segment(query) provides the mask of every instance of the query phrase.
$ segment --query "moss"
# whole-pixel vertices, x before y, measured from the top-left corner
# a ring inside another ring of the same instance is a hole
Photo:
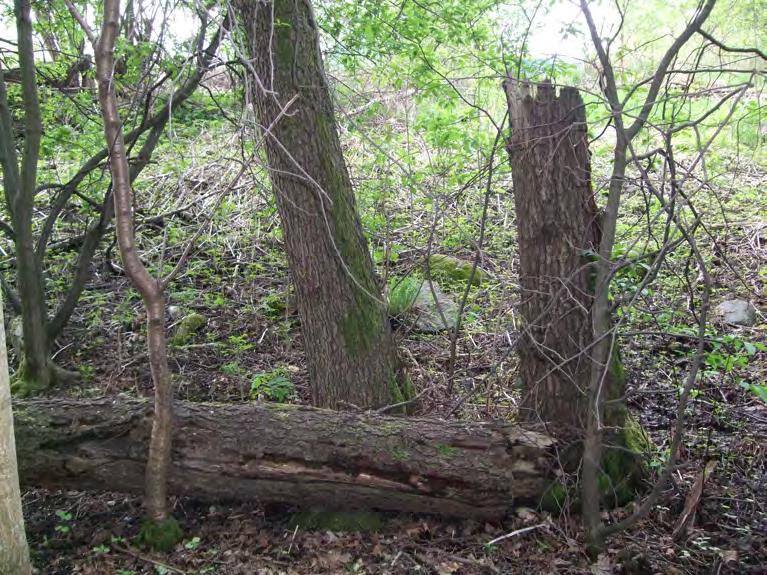
[[[644,481],[647,476],[647,455],[653,452],[655,448],[639,422],[631,414],[626,414],[624,428],[612,439],[613,445],[604,445],[600,475],[598,481],[602,504],[608,508],[621,507],[631,502],[644,487]],[[580,482],[576,479],[569,481],[558,481],[551,484],[541,498],[540,505],[545,511],[557,512],[569,507],[575,511],[580,510]]]
[[[181,320],[171,341],[172,346],[173,345],[179,346],[188,344],[192,337],[202,329],[207,323],[207,319],[202,314],[196,313],[191,313]]]
[[[297,527],[306,530],[314,530],[340,532],[380,532],[384,527],[384,522],[380,515],[374,512],[360,511],[302,511],[295,513],[291,516],[290,526],[293,530]]]
[[[173,517],[169,517],[161,521],[146,520],[142,525],[138,538],[139,543],[148,547],[153,550],[167,552],[174,548],[176,544],[182,540],[183,536],[183,532],[177,521]]]
[[[568,507],[569,490],[567,486],[560,482],[554,482],[549,485],[541,497],[540,504],[541,509],[553,513],[559,513]]]
[[[434,254],[429,257],[428,264],[428,268],[432,277],[442,277],[448,280],[456,282],[466,282],[471,278],[473,263],[465,261],[459,258],[453,256],[438,254]],[[477,267],[472,280],[472,285],[479,286],[488,279],[488,273],[479,267]]]
[[[636,454],[624,449],[606,448],[602,458],[602,469],[598,478],[599,490],[603,504],[609,508],[621,507],[633,500],[637,492],[637,467],[641,458]]]
[[[624,424],[623,433],[623,440],[626,447],[634,453],[645,455],[650,455],[657,449],[651,439],[638,420],[630,414],[627,414]]]
[[[458,448],[445,444],[440,444],[436,447],[439,454],[447,457],[454,457],[458,456],[461,452]]]
[[[391,448],[390,452],[393,458],[398,461],[403,461],[407,460],[410,456],[410,452],[402,446],[398,446]]]
[[[400,433],[402,429],[402,425],[398,423],[394,422],[386,422],[380,425],[380,430],[386,433]]]
[[[47,390],[49,386],[33,377],[27,365],[26,360],[22,357],[21,362],[11,381],[11,393],[16,397],[25,398],[37,395]]]
[[[389,387],[390,396],[392,404],[404,403],[412,400],[416,397],[415,389],[409,376],[406,374],[392,378]],[[412,411],[414,406],[410,405],[406,405],[397,410],[392,410],[395,414],[399,413],[406,414]]]
[[[360,355],[368,351],[373,343],[381,332],[380,314],[376,313],[374,302],[370,301],[368,305],[363,305],[359,302],[355,303],[343,319],[341,327],[346,348],[352,355]]]

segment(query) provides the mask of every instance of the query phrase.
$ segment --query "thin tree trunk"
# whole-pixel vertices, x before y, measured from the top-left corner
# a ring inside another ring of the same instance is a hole
[[[31,567],[24,526],[18,475],[9,377],[2,302],[0,297],[0,575],[31,575]]]
[[[167,480],[171,459],[172,405],[172,389],[167,357],[165,326],[165,302],[163,288],[160,281],[151,276],[139,258],[134,234],[133,197],[129,167],[111,74],[114,62],[114,45],[119,26],[119,0],[107,0],[104,4],[104,14],[100,37],[96,47],[96,61],[99,96],[107,145],[110,151],[110,164],[115,206],[117,240],[126,273],[136,289],[140,292],[146,308],[148,321],[148,348],[150,365],[155,391],[155,410],[146,469],[146,506],[149,520],[161,526],[170,518],[167,496]]]
[[[315,405],[336,408],[351,404],[361,407],[375,407],[402,401],[409,392],[359,219],[353,191],[339,141],[327,80],[324,73],[317,27],[309,0],[238,0],[234,3],[245,38],[244,45],[249,61],[249,92],[262,127],[275,124],[265,138],[270,175],[280,214],[290,268],[295,287]],[[295,105],[283,119],[283,105],[298,95]]]
[[[35,71],[34,50],[32,37],[31,4],[28,0],[16,0],[14,6],[18,39],[18,50],[24,113],[25,135],[20,167],[17,158],[4,79],[0,73],[0,123],[2,127],[0,160],[2,164],[6,199],[14,229],[17,261],[17,287],[21,294],[24,356],[18,380],[19,390],[24,395],[49,387],[55,379],[55,371],[51,362],[47,331],[47,316],[40,262],[35,252],[32,222],[40,142],[42,132]]]
[[[169,486],[173,493],[205,499],[272,501],[331,509],[372,508],[472,517],[500,518],[517,505],[536,505],[552,481],[550,472],[555,464],[555,440],[533,429],[497,422],[475,422],[393,417],[371,413],[351,413],[284,404],[254,403],[232,405],[177,402],[175,410],[173,463]],[[14,404],[20,473],[23,485],[40,485],[53,488],[110,490],[140,492],[152,415],[151,404],[144,400],[104,398],[92,400],[45,400],[19,401]]]

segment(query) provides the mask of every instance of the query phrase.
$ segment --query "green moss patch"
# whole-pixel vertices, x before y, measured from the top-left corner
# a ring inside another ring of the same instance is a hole
[[[598,479],[602,505],[607,508],[614,508],[623,506],[634,500],[644,488],[648,471],[647,467],[648,455],[654,451],[654,446],[639,422],[631,415],[627,413],[623,430],[611,440],[612,445],[604,445],[601,469]],[[545,491],[540,502],[542,508],[551,512],[559,512],[565,509],[570,509],[576,511],[580,510],[580,487],[579,478],[571,476],[567,480],[553,482]]]
[[[182,540],[183,536],[183,532],[177,521],[172,516],[160,522],[151,520],[147,520],[143,523],[137,539],[139,543],[153,550],[167,552],[174,548],[176,544]]]
[[[384,528],[385,524],[379,513],[365,511],[301,511],[293,514],[290,523],[292,529],[298,528],[313,531],[356,532],[379,532]]]
[[[183,318],[178,325],[175,333],[171,340],[171,345],[180,346],[188,344],[196,333],[197,334],[201,329],[207,325],[207,319],[201,313],[191,313]]]
[[[465,261],[459,258],[452,256],[440,254],[434,254],[429,257],[428,262],[428,269],[432,277],[441,277],[454,282],[467,282],[471,278],[472,285],[479,286],[489,278],[489,274],[481,268],[477,266],[472,279],[472,273],[473,263]]]

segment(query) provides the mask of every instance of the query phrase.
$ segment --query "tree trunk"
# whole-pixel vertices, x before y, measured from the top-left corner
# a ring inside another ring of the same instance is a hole
[[[520,373],[525,395],[522,408],[524,420],[551,423],[553,434],[581,438],[586,425],[586,395],[592,368],[589,350],[593,345],[592,309],[594,289],[594,262],[601,238],[600,219],[592,188],[584,104],[577,90],[569,87],[558,89],[547,83],[533,85],[509,80],[504,83],[512,125],[509,153],[512,165],[520,260],[520,282],[523,290],[521,309],[526,328],[520,348]],[[605,401],[622,397],[625,385],[618,350],[614,349],[603,387]],[[606,408],[604,425],[618,429],[623,427],[626,407],[617,401]]]
[[[554,460],[554,440],[538,432],[502,423],[475,423],[340,412],[299,406],[274,404],[200,404],[176,402],[174,412],[173,464],[168,483],[172,493],[206,499],[229,499],[283,502],[334,509],[371,508],[497,519],[517,504],[536,504],[550,482],[549,466]],[[152,417],[150,402],[117,398],[91,400],[34,400],[15,403],[16,431],[22,484],[72,489],[94,489],[140,492]]]
[[[315,406],[339,408],[349,403],[361,407],[376,407],[402,401],[409,392],[400,362],[356,208],[354,194],[340,146],[327,80],[324,73],[317,27],[309,0],[238,0],[234,3],[245,38],[245,49],[253,64],[249,68],[249,96],[253,100],[264,135],[272,184],[280,214],[288,258],[295,287]],[[295,104],[286,112],[283,107],[293,100]]]
[[[139,258],[134,232],[133,193],[122,127],[117,106],[112,75],[114,68],[114,47],[119,25],[119,0],[106,0],[100,36],[95,46],[99,100],[103,119],[106,143],[110,151],[110,164],[115,208],[117,240],[127,275],[142,297],[147,313],[147,345],[152,378],[155,390],[155,412],[150,439],[145,484],[145,503],[149,520],[148,537],[153,538],[157,530],[170,526],[169,539],[175,539],[181,534],[170,516],[167,498],[167,480],[171,463],[172,417],[172,388],[168,363],[165,327],[165,306],[164,287],[161,280],[153,278]],[[157,545],[164,547],[167,542],[158,540]]]
[[[0,159],[2,166],[6,201],[13,225],[17,265],[17,286],[21,297],[24,338],[23,343],[24,356],[17,382],[20,393],[27,394],[49,387],[56,377],[50,357],[47,333],[47,317],[40,261],[35,251],[32,221],[36,188],[37,165],[42,131],[36,80],[30,2],[23,0],[16,0],[14,9],[17,27],[20,77],[24,110],[24,123],[25,135],[20,165],[17,156],[4,78],[0,72]]]
[[[12,411],[3,313],[2,312],[2,298],[0,298],[0,575],[31,575],[31,567],[23,520],[16,454]]]

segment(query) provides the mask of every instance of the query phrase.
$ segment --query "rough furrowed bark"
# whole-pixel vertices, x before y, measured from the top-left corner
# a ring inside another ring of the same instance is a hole
[[[581,436],[586,420],[586,391],[591,371],[590,348],[594,339],[590,312],[593,300],[594,269],[591,264],[597,252],[601,235],[599,215],[592,190],[585,109],[582,99],[575,88],[564,87],[559,89],[548,83],[530,84],[509,79],[504,83],[512,126],[509,152],[513,175],[520,259],[520,280],[523,290],[521,309],[527,329],[520,347],[520,376],[526,385],[522,416],[529,420],[552,423],[558,435]],[[617,364],[607,377],[608,399],[620,397],[622,381]],[[608,424],[622,427],[624,414],[622,404],[611,411]]]
[[[168,489],[173,493],[208,500],[253,500],[263,502],[284,502],[327,509],[376,509],[431,513],[461,517],[498,518],[503,516],[516,504],[536,504],[551,482],[550,472],[555,441],[536,430],[498,423],[475,423],[340,412],[307,407],[275,404],[195,404],[179,402],[175,406],[173,462]],[[56,400],[18,401],[14,406],[21,484],[25,486],[141,492],[151,423],[151,404],[142,400],[106,398],[88,401]]]
[[[243,37],[243,49],[253,61],[249,68],[250,94],[262,128],[272,127],[264,136],[273,190],[276,196],[303,331],[314,406],[344,408],[350,404],[362,408],[375,408],[412,399],[412,389],[403,372],[355,204],[354,192],[341,150],[328,83],[323,70],[318,30],[309,0],[275,0],[271,2],[237,0],[234,4]],[[289,101],[295,104],[284,113]]]

